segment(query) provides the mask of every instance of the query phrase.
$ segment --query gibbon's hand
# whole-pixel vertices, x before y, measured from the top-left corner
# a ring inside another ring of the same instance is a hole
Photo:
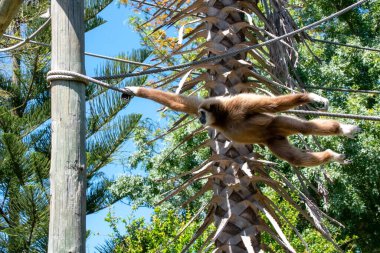
[[[328,99],[325,98],[314,93],[309,93],[309,96],[312,101],[311,104],[315,106],[318,110],[323,111],[327,111],[328,109],[329,103]]]
[[[331,150],[332,149],[327,149],[326,152],[328,152],[332,154],[332,160],[339,163],[343,165],[347,165],[352,164],[352,160],[346,158],[346,155],[337,153]]]
[[[126,92],[121,95],[121,98],[126,100],[129,101],[133,96],[137,95],[137,91],[138,87],[133,86],[129,86],[128,88],[128,86],[124,88],[125,91]]]
[[[340,130],[342,134],[343,135],[351,139],[354,139],[357,134],[361,132],[361,128],[357,126],[353,125],[343,124],[341,122],[340,126]]]

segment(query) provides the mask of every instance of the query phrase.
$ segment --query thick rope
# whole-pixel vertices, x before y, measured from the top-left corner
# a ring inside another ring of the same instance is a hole
[[[47,73],[47,81],[50,82],[57,80],[78,81],[87,84],[90,82],[95,83],[101,86],[130,96],[134,96],[135,94],[129,90],[128,89],[124,89],[112,86],[107,83],[100,81],[88,76],[71,71],[63,70],[52,70]]]
[[[332,113],[316,111],[298,110],[287,110],[287,111],[283,113],[300,114],[309,115],[322,116],[333,117],[360,120],[380,121],[380,117],[376,116],[371,116],[348,114]]]
[[[316,42],[324,43],[328,44],[332,44],[334,45],[348,47],[363,50],[369,51],[380,52],[380,49],[364,47],[354,45],[350,44],[346,44],[332,41],[328,41],[319,39],[311,38],[311,41]]]
[[[47,81],[50,82],[56,80],[61,80],[78,81],[87,84],[91,82],[95,83],[101,86],[127,95],[133,97],[135,94],[126,88],[124,89],[112,86],[106,83],[87,76],[82,74],[76,73],[71,71],[55,70],[53,71],[49,71],[47,75]],[[289,110],[283,113],[303,114],[310,115],[325,116],[343,118],[362,120],[380,121],[380,117],[372,116],[365,116],[349,114],[330,113],[324,112],[313,111],[299,110]]]
[[[130,60],[112,57],[102,55],[88,52],[84,52],[85,55],[97,58],[105,59],[115,61],[126,63],[133,64],[141,66],[154,67],[161,68],[161,67],[150,64],[146,64],[141,62],[132,61]],[[309,89],[323,90],[330,91],[339,91],[346,92],[359,93],[376,94],[380,94],[380,91],[374,90],[357,90],[342,88],[316,87],[318,86],[304,86],[304,88]],[[30,40],[26,42],[29,43],[43,46],[48,47],[50,47],[50,44],[32,40]],[[4,37],[10,38],[15,40],[24,41],[24,39],[14,36],[6,34],[3,34]],[[317,39],[313,39],[311,40],[315,40]]]
[[[88,76],[70,71],[62,70],[54,70],[48,72],[47,81],[50,82],[56,80],[66,80],[73,81],[73,80],[85,83],[92,82],[106,88],[126,94],[133,97],[135,94],[126,88],[123,89],[115,87],[99,80],[106,79],[110,79],[121,78],[145,75],[188,67],[233,56],[236,54],[267,45],[302,32],[340,15],[365,2],[369,0],[362,0],[354,4],[321,20],[313,23],[302,28],[259,44],[254,45],[246,48],[230,52],[225,54],[207,58],[189,63],[166,68],[156,69],[134,73],[130,73],[108,77],[97,77],[93,78]],[[299,110],[288,110],[286,113],[302,114],[324,116],[345,118],[365,120],[380,121],[380,117],[372,116],[364,116],[349,114],[330,113],[313,111]]]
[[[289,33],[283,35],[266,41],[262,43],[246,47],[238,50],[234,50],[228,53],[206,58],[200,60],[178,65],[169,67],[165,67],[160,69],[155,69],[133,73],[128,73],[117,75],[112,76],[96,77],[96,79],[101,80],[115,79],[145,75],[159,73],[167,71],[175,70],[202,64],[234,56],[237,54],[246,52],[250,50],[265,46],[270,44],[284,39],[310,29],[323,23],[334,18],[339,16],[369,0],[361,0],[356,3],[349,6],[331,15],[313,23]]]
[[[130,60],[112,57],[107,56],[93,53],[85,52],[84,53],[85,55],[97,58],[105,59],[120,62],[138,65],[143,66],[161,68],[160,66],[156,66],[151,64],[147,64]],[[314,89],[318,90],[335,91],[349,92],[356,93],[378,94],[380,94],[380,91],[374,90],[357,90],[342,88],[316,87],[318,86],[304,86],[305,89]],[[47,47],[50,47],[50,44],[32,40],[29,40],[28,43],[39,45]],[[24,41],[24,39],[14,36],[6,34],[3,34],[4,37],[10,38],[15,40]],[[285,87],[281,86],[279,86],[283,88]]]
[[[14,50],[19,48],[30,41],[33,38],[40,32],[50,23],[51,19],[52,18],[48,18],[43,25],[42,25],[34,32],[31,35],[24,39],[20,42],[14,45],[7,48],[4,48],[0,49],[0,52],[6,52]]]

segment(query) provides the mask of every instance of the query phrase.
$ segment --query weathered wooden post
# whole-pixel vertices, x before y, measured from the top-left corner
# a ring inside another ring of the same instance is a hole
[[[50,217],[48,251],[50,253],[85,253],[85,237],[86,191],[85,150],[85,85],[77,81],[54,80],[51,84],[51,103],[52,147],[50,177],[51,183]],[[51,0],[52,28],[52,70],[68,70],[84,74],[84,0]]]

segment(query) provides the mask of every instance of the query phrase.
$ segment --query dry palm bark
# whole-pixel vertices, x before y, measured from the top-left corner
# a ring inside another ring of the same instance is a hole
[[[272,251],[260,239],[262,233],[267,233],[288,252],[296,252],[280,229],[281,223],[288,223],[276,205],[262,193],[258,184],[265,184],[273,189],[291,204],[325,236],[328,240],[332,241],[328,232],[321,222],[323,214],[306,196],[298,192],[305,204],[307,212],[296,204],[282,185],[286,184],[291,190],[297,191],[284,177],[280,182],[273,179],[268,171],[271,166],[260,160],[260,156],[252,152],[252,145],[240,145],[231,142],[214,130],[209,130],[210,139],[208,143],[212,150],[213,155],[198,168],[191,171],[192,177],[168,195],[167,199],[197,180],[208,179],[201,191],[189,200],[190,201],[209,190],[214,192],[204,223],[193,237],[194,241],[213,221],[217,229],[208,241],[215,244],[216,252],[247,252]],[[169,15],[166,25],[171,25],[180,20],[189,19],[194,28],[189,34],[182,34],[184,29],[180,29],[179,41],[185,41],[173,54],[182,54],[188,51],[193,42],[203,38],[203,42],[196,48],[191,48],[192,52],[197,51],[198,55],[194,60],[226,53],[258,43],[294,30],[296,27],[291,17],[285,8],[285,0],[262,0],[259,7],[259,1],[213,0],[208,1],[198,0],[188,4],[186,0],[169,2],[165,9],[158,10],[151,20],[165,13]],[[177,78],[183,77],[176,92],[182,92],[201,87],[207,88],[210,97],[252,91],[263,88],[275,94],[298,87],[297,82],[290,73],[297,63],[296,40],[302,41],[304,35],[299,35],[280,42],[272,44],[265,48],[259,48],[224,59],[195,66],[182,70],[163,80],[161,86]],[[196,69],[205,69],[202,73],[189,81],[187,77]],[[272,169],[276,173],[281,176],[276,170]],[[177,10],[171,12],[167,9]],[[298,231],[292,227],[299,236]]]

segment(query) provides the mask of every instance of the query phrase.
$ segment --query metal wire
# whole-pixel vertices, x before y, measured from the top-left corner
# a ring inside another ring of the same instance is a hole
[[[371,48],[358,46],[354,45],[341,43],[332,41],[323,40],[319,39],[312,38],[310,39],[314,42],[318,42],[323,43],[336,45],[341,46],[354,48],[364,50],[378,52],[380,52],[380,49]]]
[[[333,113],[316,111],[298,110],[288,110],[283,113],[299,114],[310,115],[321,116],[334,117],[341,118],[345,118],[359,120],[365,120],[376,121],[380,121],[380,117],[376,116],[371,116],[359,115],[349,114]]]
[[[106,56],[92,53],[87,52],[83,53],[88,56],[92,56],[93,57],[105,59],[114,61],[118,61],[120,62],[132,64],[141,66],[152,67],[160,68],[161,67],[157,66],[140,62],[138,62],[130,60],[118,58]]]
[[[232,56],[239,53],[243,52],[272,43],[296,34],[311,28],[340,15],[365,2],[369,0],[362,0],[354,4],[321,20],[279,37],[269,40],[260,44],[258,44],[242,49],[216,56],[176,66],[159,69],[155,69],[136,73],[129,73],[122,75],[113,76],[112,78],[118,78],[138,76],[183,68],[208,62]],[[47,81],[60,80],[73,80],[80,81],[85,83],[92,82],[113,90],[132,96],[135,94],[127,88],[123,89],[111,86],[108,84],[100,81],[103,77],[92,78],[75,72],[62,70],[56,70],[48,72]],[[374,116],[366,116],[350,114],[331,113],[314,111],[298,110],[289,110],[284,113],[290,113],[311,115],[335,117],[354,119],[365,120],[380,121],[380,117]],[[311,88],[324,88],[322,87],[308,87]],[[111,78],[110,76],[105,79]],[[327,89],[333,89],[332,87]],[[339,90],[345,90],[344,88]]]
[[[359,93],[376,94],[380,94],[380,91],[376,90],[357,90],[342,88],[334,88],[326,87],[308,86],[304,86],[305,89],[315,89],[319,90],[334,91],[350,92],[355,93]]]
[[[283,35],[266,41],[262,43],[246,47],[238,50],[234,50],[228,53],[206,58],[196,61],[179,65],[169,67],[165,67],[160,69],[155,69],[133,73],[130,72],[123,74],[111,76],[95,77],[96,79],[101,80],[105,80],[122,78],[138,76],[157,73],[185,68],[222,59],[233,56],[240,53],[246,52],[250,50],[265,46],[297,34],[310,29],[323,23],[334,18],[339,16],[369,0],[361,0],[331,15],[313,23],[289,33]]]
[[[85,55],[98,58],[104,59],[121,62],[125,63],[132,64],[140,66],[152,67],[161,68],[160,66],[153,65],[140,62],[138,62],[130,60],[118,58],[107,56],[102,55],[88,52],[84,52]],[[29,43],[43,46],[47,47],[51,47],[51,45],[46,43],[36,41],[32,40],[28,40],[27,43]],[[24,39],[15,36],[4,34],[2,35],[5,37],[10,38],[15,40],[24,41]]]
[[[38,29],[29,36],[28,37],[24,39],[20,42],[12,46],[6,48],[2,48],[1,47],[0,52],[6,52],[14,50],[18,48],[19,48],[25,44],[33,38],[40,32],[50,23],[51,19],[52,18],[48,18]]]
[[[140,62],[133,61],[125,59],[117,58],[98,54],[87,52],[83,53],[88,56],[115,61],[143,66],[161,68],[163,67],[153,65],[151,64],[147,64]],[[359,93],[376,94],[380,94],[380,91],[374,90],[357,90],[342,88],[331,88],[327,87],[309,86],[304,86],[305,89],[313,89],[331,91],[339,91],[346,92]],[[50,44],[32,40],[29,40],[28,43],[44,46],[46,47],[50,47]],[[5,37],[10,38],[15,40],[24,41],[24,39],[12,35],[4,34],[2,35]]]
[[[30,40],[26,42],[29,43],[43,46],[48,47],[50,47],[50,44],[45,43],[32,40]],[[11,35],[5,34],[1,35],[4,36],[4,37],[20,41],[25,41],[23,40],[25,39],[21,38]]]
[[[66,80],[73,81],[73,80],[82,82],[86,84],[89,82],[92,82],[104,87],[126,94],[131,97],[135,95],[132,91],[128,90],[128,88],[124,88],[124,89],[112,86],[99,80],[89,77],[85,75],[70,71],[57,70],[53,70],[48,72],[47,81],[50,82],[56,80]],[[299,110],[289,110],[283,113],[305,114],[308,115],[326,116],[331,117],[347,118],[352,119],[363,120],[380,121],[380,117],[374,116],[366,116],[349,114],[345,114],[333,113],[313,111]]]

